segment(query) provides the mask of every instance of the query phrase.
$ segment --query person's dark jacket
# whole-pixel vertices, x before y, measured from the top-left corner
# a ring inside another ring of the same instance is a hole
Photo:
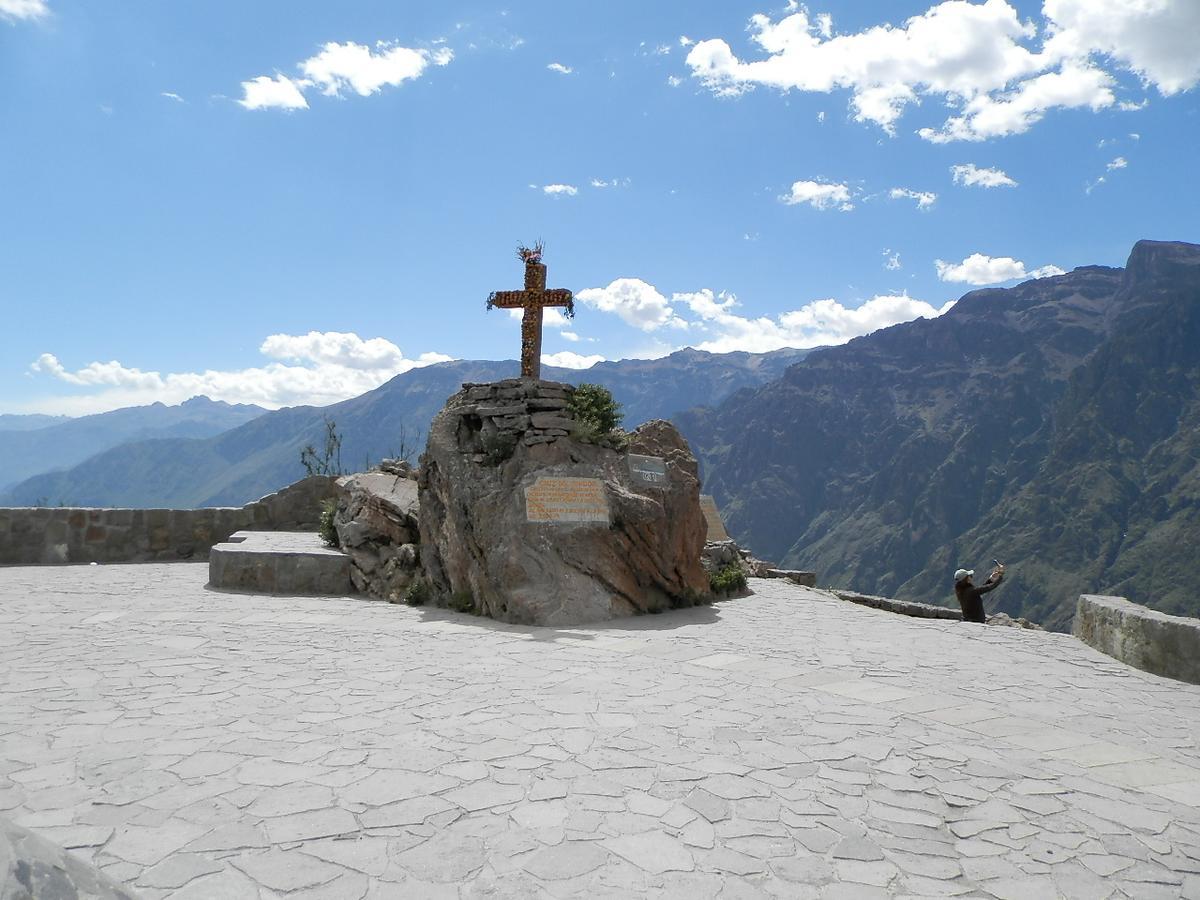
[[[982,600],[982,595],[995,589],[1003,579],[1003,573],[993,573],[983,585],[976,586],[970,583],[969,578],[955,584],[955,592],[962,611],[964,621],[980,623],[986,622],[986,617]]]

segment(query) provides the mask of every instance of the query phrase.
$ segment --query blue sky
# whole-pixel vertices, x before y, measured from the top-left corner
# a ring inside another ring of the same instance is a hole
[[[1194,173],[1200,136],[1200,5],[1193,0],[783,4],[748,2],[465,4],[0,0],[0,303],[7,341],[0,363],[0,412],[89,412],[198,394],[271,406],[332,402],[367,390],[415,364],[445,358],[514,358],[519,326],[505,311],[484,312],[488,291],[521,286],[516,244],[544,239],[551,286],[573,288],[580,300],[574,322],[549,321],[542,350],[560,364],[662,354],[683,346],[754,350],[833,343],[918,315],[935,315],[967,290],[1088,264],[1121,265],[1137,238],[1200,241],[1200,188]]]

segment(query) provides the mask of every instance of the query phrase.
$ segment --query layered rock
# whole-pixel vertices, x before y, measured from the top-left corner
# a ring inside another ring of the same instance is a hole
[[[576,429],[569,405],[573,387],[546,381],[509,380],[486,385],[464,385],[432,423],[419,477],[422,560],[435,602],[510,622],[553,625],[575,624],[690,605],[707,600],[708,580],[699,561],[707,527],[700,508],[697,466],[689,447],[672,425],[658,419],[631,432],[625,449],[583,442],[571,436]],[[633,471],[631,455],[661,460],[661,481],[653,484]]]
[[[405,462],[385,461],[377,471],[343,477],[337,481],[340,493],[334,520],[341,549],[351,557],[350,578],[356,589],[370,596],[394,601],[403,599],[409,586],[418,575],[420,560],[416,471]]]

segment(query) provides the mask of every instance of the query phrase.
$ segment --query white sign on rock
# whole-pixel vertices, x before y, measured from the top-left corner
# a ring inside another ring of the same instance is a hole
[[[524,489],[526,504],[527,521],[558,523],[600,522],[609,523],[610,517],[608,501],[602,480],[594,478],[564,477],[542,477]]]
[[[662,487],[667,486],[668,478],[666,464],[664,459],[656,457],[631,453],[627,455],[631,479],[644,484]]]

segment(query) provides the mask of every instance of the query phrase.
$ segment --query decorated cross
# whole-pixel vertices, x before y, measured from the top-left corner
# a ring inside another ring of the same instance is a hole
[[[491,293],[487,302],[487,308],[519,308],[524,310],[522,321],[521,377],[540,379],[541,337],[544,307],[564,307],[565,315],[570,319],[574,314],[573,293],[566,289],[546,289],[546,267],[541,261],[543,247],[540,242],[531,248],[523,247],[518,248],[518,255],[525,265],[525,290],[513,291],[499,291]]]

